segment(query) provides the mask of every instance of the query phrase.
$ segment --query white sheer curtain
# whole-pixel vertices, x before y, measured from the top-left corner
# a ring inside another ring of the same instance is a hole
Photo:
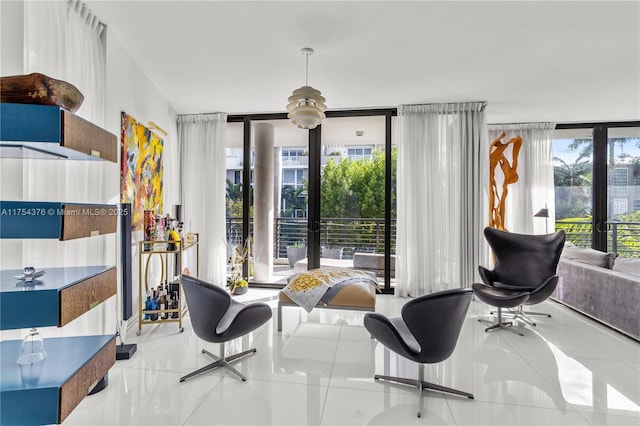
[[[54,78],[61,79],[74,85],[83,93],[85,100],[76,114],[100,126],[104,124],[105,93],[106,81],[105,46],[102,36],[105,27],[83,2],[76,0],[62,1],[25,1],[25,56],[24,61],[25,73],[39,72]]]
[[[225,152],[226,138],[226,113],[187,115],[178,115],[178,141],[180,152],[181,201],[186,231],[200,233],[200,278],[223,287],[226,283],[225,203],[226,156]]]
[[[484,103],[453,103],[455,104],[401,105],[398,110],[397,215],[397,282],[395,294],[399,296],[417,296],[449,288],[469,287],[477,278],[477,265],[486,263],[487,251],[482,232],[488,217],[487,183],[488,179],[488,145]]]
[[[24,74],[36,72],[74,84],[86,98],[77,114],[100,126],[104,125],[106,70],[104,41],[102,34],[104,27],[81,1],[24,1]],[[93,203],[114,203],[119,202],[118,165],[110,162],[66,161],[31,159],[27,161],[8,159],[2,159],[2,168],[9,162],[21,176],[16,179],[22,187],[14,191],[16,198],[29,201],[43,201]],[[6,240],[0,242],[3,268],[21,268],[30,264],[38,269],[64,266],[115,265],[117,261],[117,237],[113,234],[61,242],[54,240],[10,240],[11,246],[4,245]],[[116,320],[115,302],[108,302],[92,310],[89,319],[76,322],[63,329],[48,329],[45,336],[112,332]],[[2,181],[2,191],[16,182]]]
[[[105,47],[102,35],[104,27],[81,1],[24,1],[24,73],[38,72],[74,84],[83,94],[85,99],[77,114],[101,127],[104,123],[104,111],[106,99],[105,87],[106,81]],[[118,169],[117,164],[106,162],[35,160],[21,161],[19,167],[22,172],[22,199],[32,201],[46,201],[90,203],[115,203],[119,201]],[[73,240],[61,244],[56,241],[20,241],[11,252],[10,262],[14,268],[30,264],[37,267],[70,266],[80,266],[90,264],[111,264],[116,262],[115,237],[104,236],[99,238]]]
[[[548,232],[554,232],[555,216],[555,204],[554,181],[552,158],[552,140],[555,127],[555,123],[521,123],[517,124],[501,124],[489,125],[489,142],[493,141],[504,132],[506,135],[503,141],[507,141],[517,135],[521,136],[523,141],[518,160],[518,182],[510,185],[505,207],[505,226],[510,232],[530,234],[543,234],[547,232],[546,227],[548,222]],[[545,207],[546,204],[549,211],[549,219],[533,217],[536,212]]]

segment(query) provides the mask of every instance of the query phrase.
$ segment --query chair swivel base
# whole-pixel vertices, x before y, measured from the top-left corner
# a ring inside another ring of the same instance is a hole
[[[536,323],[529,316],[545,316],[551,319],[551,315],[546,313],[534,312],[529,311],[525,312],[521,304],[517,309],[509,309],[508,315],[512,316],[515,319],[519,319],[523,321],[532,326],[536,326]]]
[[[391,376],[381,375],[374,375],[374,380],[384,380],[403,384],[415,387],[418,389],[419,404],[420,408],[417,413],[417,417],[421,417],[422,399],[422,389],[428,389],[440,392],[448,393],[465,397],[469,399],[474,399],[473,394],[447,387],[424,381],[423,378],[423,374],[422,365],[419,368],[419,379],[413,379]]]
[[[502,321],[502,312],[501,308],[498,308],[497,315],[497,321],[495,322],[483,319],[478,319],[478,321],[482,323],[491,325],[485,329],[485,332],[488,332],[499,329],[505,329],[515,333],[521,336],[524,336],[523,332],[515,326],[514,326],[512,321]]]
[[[549,318],[553,317],[550,314],[546,313],[528,311],[524,312],[522,304],[515,309],[509,308],[508,312],[503,314],[509,317],[509,318],[518,319],[530,325],[535,327],[537,324],[529,316],[544,316]],[[494,315],[498,312],[494,311],[491,311],[490,314]]]
[[[196,376],[220,367],[226,368],[232,373],[243,381],[246,381],[246,377],[233,367],[230,364],[239,360],[246,356],[256,353],[257,349],[255,348],[231,355],[225,358],[224,355],[224,343],[221,343],[220,356],[217,356],[202,348],[202,353],[208,355],[216,361],[180,378],[180,382],[184,382],[186,380]]]
[[[508,330],[517,334],[521,336],[524,336],[523,332],[518,329],[517,327],[513,326],[513,322],[510,321],[506,322],[493,322],[488,320],[482,319],[478,319],[478,321],[490,325],[490,327],[485,328],[485,332],[489,332],[498,329],[503,329]]]

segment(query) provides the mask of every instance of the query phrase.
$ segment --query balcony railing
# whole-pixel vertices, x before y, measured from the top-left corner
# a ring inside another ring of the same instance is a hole
[[[380,253],[384,252],[384,219],[338,218],[327,218],[321,220],[320,228],[321,232],[321,245],[329,247],[343,247],[343,258],[349,259],[353,258],[353,253],[358,251]],[[621,257],[640,257],[640,222],[621,222],[613,221],[607,223],[608,233],[608,252],[617,252]],[[286,247],[299,243],[306,244],[307,236],[307,219],[291,218],[276,218],[274,225],[274,258],[286,258]],[[593,239],[592,222],[569,221],[558,221],[555,226],[556,230],[564,229],[567,234],[567,239],[578,246],[591,247]],[[227,217],[227,241],[232,244],[241,244],[242,226],[242,219],[238,217]],[[396,220],[391,221],[392,254],[395,254],[396,229]],[[250,233],[253,234],[253,221],[250,221]]]
[[[385,228],[384,219],[338,218],[328,218],[320,220],[321,246],[343,248],[343,259],[351,259],[354,252],[362,252],[383,253]],[[307,219],[289,218],[276,218],[274,225],[274,258],[287,258],[286,248],[299,242],[306,245],[307,235]],[[241,244],[242,226],[242,220],[238,217],[227,217],[227,239],[230,244]],[[396,228],[396,222],[392,219],[391,228],[392,242],[395,242]],[[250,233],[253,234],[253,221],[250,221]],[[396,253],[394,243],[392,249],[392,254]]]
[[[640,222],[626,222],[612,221],[606,223],[607,229],[607,252],[617,252],[621,257],[640,257]],[[556,222],[556,230],[564,229],[567,235],[567,240],[580,247],[591,247],[593,239],[593,227],[591,222],[573,221],[563,221]]]

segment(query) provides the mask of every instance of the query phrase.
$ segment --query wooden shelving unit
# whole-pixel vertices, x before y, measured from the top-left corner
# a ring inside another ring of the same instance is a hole
[[[44,424],[61,423],[87,394],[106,385],[106,375],[115,362],[116,347],[114,335],[44,338],[44,346],[47,356],[44,361],[25,365],[16,364],[23,340],[0,341],[0,424]],[[115,266],[103,265],[75,267],[61,267],[45,268],[46,273],[32,282],[21,281],[22,270],[0,270],[0,329],[4,330],[52,326],[63,327],[117,293],[117,275]],[[117,162],[118,147],[116,136],[75,115],[56,106],[0,103],[0,158],[93,160]],[[57,239],[63,241],[117,232],[118,211],[114,205],[54,202],[4,201],[0,202],[0,239]]]

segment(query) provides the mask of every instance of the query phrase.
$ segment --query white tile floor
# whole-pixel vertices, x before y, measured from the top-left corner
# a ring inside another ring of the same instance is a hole
[[[284,308],[283,333],[277,333],[273,320],[248,336],[226,344],[228,353],[252,347],[258,348],[256,354],[235,365],[249,379],[243,383],[221,369],[181,383],[178,377],[210,362],[200,351],[204,347],[217,354],[219,345],[205,343],[195,336],[187,319],[184,333],[179,333],[175,324],[145,326],[141,336],[127,339],[138,344],[138,351],[131,360],[119,361],[110,371],[108,387],[100,393],[85,398],[66,420],[65,425],[375,425],[439,424],[456,425],[640,425],[640,344],[587,319],[552,301],[537,306],[535,310],[552,313],[553,317],[539,319],[536,329],[526,329],[524,338],[504,330],[487,333],[477,319],[488,313],[489,307],[480,302],[473,301],[455,352],[446,362],[426,366],[424,379],[473,393],[475,401],[426,391],[423,400],[422,418],[416,418],[418,399],[413,388],[373,381],[373,373],[417,377],[417,365],[391,353],[369,336],[362,326],[363,312],[318,309],[308,315],[300,308]],[[387,315],[397,315],[405,299],[379,295],[377,311]],[[251,289],[246,297],[273,297],[276,291]]]

